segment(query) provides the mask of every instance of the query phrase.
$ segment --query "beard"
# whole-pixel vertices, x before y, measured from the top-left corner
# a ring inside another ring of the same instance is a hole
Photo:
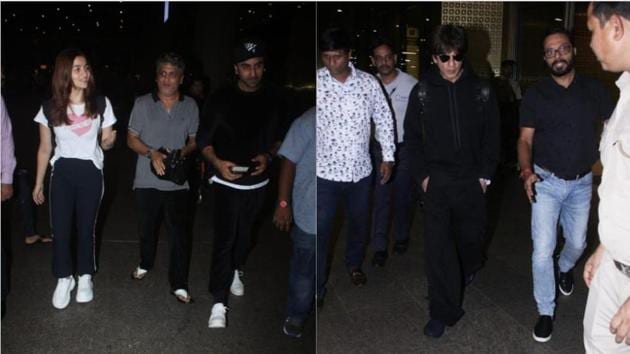
[[[558,59],[560,60],[555,60],[549,67],[552,75],[558,77],[564,76],[565,75],[569,73],[574,69],[575,63],[574,58],[572,58],[568,60]],[[558,68],[556,68],[556,64],[559,64],[557,63],[562,63],[566,64],[562,67]]]
[[[382,75],[387,75],[391,74],[394,70],[394,66],[386,65],[381,65],[377,67],[377,71]]]

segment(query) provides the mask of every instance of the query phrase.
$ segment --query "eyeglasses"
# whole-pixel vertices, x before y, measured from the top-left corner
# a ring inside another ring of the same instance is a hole
[[[561,56],[563,55],[567,55],[572,49],[572,45],[567,43],[562,45],[557,48],[545,48],[544,51],[544,56],[547,60],[548,59],[555,57],[556,53],[560,54]]]
[[[464,56],[463,54],[451,55],[443,54],[439,54],[438,57],[442,63],[445,63],[449,61],[451,57],[452,58],[456,61],[459,62],[460,62],[463,60]]]

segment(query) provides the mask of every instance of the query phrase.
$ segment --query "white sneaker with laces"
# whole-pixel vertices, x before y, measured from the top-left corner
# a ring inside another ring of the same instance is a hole
[[[93,297],[93,286],[92,277],[89,273],[78,277],[78,287],[76,295],[76,299],[77,303],[86,303],[92,301]]]
[[[230,287],[230,291],[233,295],[238,296],[243,296],[244,294],[244,285],[240,279],[240,276],[242,276],[242,272],[238,270],[235,270],[233,280]]]
[[[58,309],[63,309],[67,307],[70,301],[71,293],[75,286],[75,281],[73,276],[69,276],[64,278],[59,278],[56,288],[53,295],[52,302],[53,306]]]
[[[208,323],[208,328],[226,328],[226,313],[228,309],[223,303],[217,303],[213,305]]]

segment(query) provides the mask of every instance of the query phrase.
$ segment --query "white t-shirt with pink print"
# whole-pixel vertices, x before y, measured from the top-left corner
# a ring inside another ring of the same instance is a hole
[[[73,158],[85,160],[91,160],[98,169],[102,169],[104,155],[98,140],[98,134],[101,127],[101,122],[100,117],[93,119],[84,114],[85,108],[85,104],[70,104],[67,111],[69,119],[72,123],[71,125],[62,125],[54,127],[55,144],[55,148],[53,156],[50,161],[51,167],[60,158]],[[116,121],[109,99],[105,98],[106,106],[103,116],[102,128],[111,127]],[[33,121],[43,125],[48,126],[48,121],[43,112],[42,106]]]

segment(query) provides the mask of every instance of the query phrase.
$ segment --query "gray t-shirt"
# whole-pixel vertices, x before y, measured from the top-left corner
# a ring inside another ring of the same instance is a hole
[[[183,95],[171,108],[169,113],[156,94],[152,93],[137,98],[131,113],[128,128],[130,132],[137,134],[144,143],[153,149],[158,149],[162,147],[169,149],[180,149],[184,147],[188,138],[196,135],[199,123],[199,111],[194,99]],[[151,170],[149,159],[143,156],[138,156],[133,188],[152,188],[165,191],[188,189],[188,181],[183,185],[178,185],[170,181],[158,179]]]
[[[386,85],[384,85],[386,91],[391,101],[393,109],[397,132],[397,142],[399,143],[403,142],[404,132],[404,123],[410,92],[418,81],[410,75],[397,69],[398,75],[393,81]]]
[[[316,234],[316,189],[315,166],[315,117],[316,113],[315,106],[307,111],[293,122],[282,144],[278,153],[296,164],[296,174],[292,192],[293,198],[292,202],[294,219],[297,226],[305,232],[311,234]]]

